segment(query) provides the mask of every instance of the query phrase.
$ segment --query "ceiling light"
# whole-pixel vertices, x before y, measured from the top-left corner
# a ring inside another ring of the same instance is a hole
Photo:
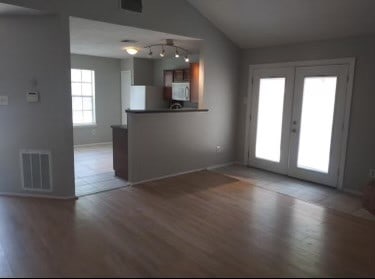
[[[151,48],[150,46],[149,53],[148,55],[151,56],[153,55],[153,53]]]
[[[186,54],[185,59],[186,64],[187,63],[191,61],[190,60],[188,56]]]
[[[126,50],[128,54],[132,55],[136,55],[138,53],[138,49],[137,49],[134,47],[126,47],[125,50]]]
[[[177,48],[176,47],[175,57],[178,58],[180,57],[179,53]]]

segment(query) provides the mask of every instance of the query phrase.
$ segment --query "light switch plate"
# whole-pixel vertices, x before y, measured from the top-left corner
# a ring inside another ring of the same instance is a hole
[[[9,103],[8,96],[0,96],[0,106],[7,106]]]

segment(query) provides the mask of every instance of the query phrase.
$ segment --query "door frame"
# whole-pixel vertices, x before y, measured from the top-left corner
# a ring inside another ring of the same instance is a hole
[[[123,86],[124,82],[124,76],[125,74],[129,75],[130,79],[130,87],[133,85],[133,75],[131,70],[122,70],[120,74],[121,74],[121,87],[120,85],[121,93],[121,118],[122,124],[126,124],[124,123],[127,122],[127,116],[125,110],[128,108],[124,107],[125,102],[124,97],[124,90]],[[129,104],[128,104],[130,107],[130,88],[129,90]]]
[[[352,57],[333,59],[321,60],[312,60],[291,62],[262,64],[253,64],[249,65],[248,93],[246,103],[246,111],[245,136],[243,160],[244,165],[250,166],[250,142],[251,122],[254,118],[252,108],[253,104],[252,103],[254,92],[253,93],[254,73],[257,70],[277,68],[318,66],[337,65],[348,65],[347,89],[345,98],[345,102],[343,128],[343,134],[342,143],[340,149],[340,158],[338,179],[337,186],[338,189],[342,189],[343,185],[346,161],[348,137],[349,135],[350,118],[355,69],[356,58]]]

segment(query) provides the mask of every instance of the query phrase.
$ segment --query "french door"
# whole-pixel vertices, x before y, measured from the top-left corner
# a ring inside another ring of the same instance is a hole
[[[249,157],[249,164],[256,167],[314,182],[332,186],[337,186],[342,140],[345,111],[345,102],[347,89],[348,65],[327,65],[329,66],[291,67],[272,69],[261,69],[253,71],[252,84],[253,95],[252,100]]]

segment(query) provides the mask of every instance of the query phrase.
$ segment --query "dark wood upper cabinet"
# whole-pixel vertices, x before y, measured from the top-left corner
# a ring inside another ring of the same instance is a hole
[[[172,98],[172,85],[174,77],[174,71],[172,70],[165,70],[164,73],[164,99],[167,100],[171,100]]]
[[[182,82],[186,81],[184,79],[184,70],[182,69],[180,70],[174,70],[174,76],[173,81],[176,82]]]
[[[174,71],[172,70],[165,70],[164,73],[164,86],[169,87],[171,87],[174,80]]]
[[[190,80],[191,73],[190,75],[190,73],[191,69],[189,68],[185,69],[183,71],[183,78],[184,82],[189,82]]]

